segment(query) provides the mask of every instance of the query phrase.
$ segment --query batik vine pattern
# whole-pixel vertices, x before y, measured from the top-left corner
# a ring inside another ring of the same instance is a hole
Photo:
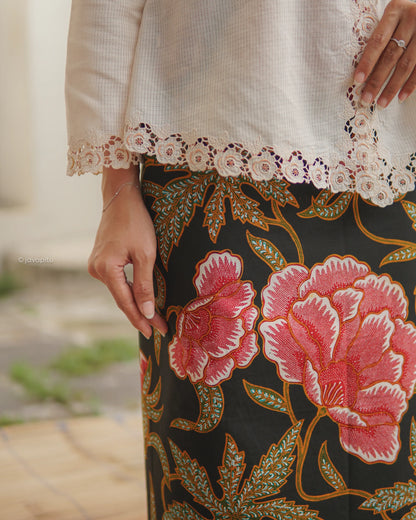
[[[252,184],[243,179],[222,179],[210,172],[198,175],[180,168],[159,167],[164,169],[165,185],[156,179],[144,182],[144,191],[155,222],[161,253],[160,263],[155,272],[158,311],[165,314],[173,331],[166,341],[156,333],[151,356],[142,359],[146,448],[161,469],[160,490],[151,486],[150,509],[157,519],[174,520],[317,518],[336,520],[323,512],[327,504],[344,497],[354,497],[357,514],[393,520],[400,513],[403,520],[411,520],[416,514],[416,479],[394,479],[388,486],[352,487],[342,457],[349,457],[376,474],[402,461],[410,416],[416,381],[416,326],[410,318],[409,289],[391,274],[389,267],[413,264],[412,248],[416,248],[416,201],[408,196],[397,201],[392,209],[401,220],[395,236],[369,218],[375,210],[384,212],[356,194],[309,190],[310,196],[283,181]],[[196,215],[206,226],[207,250],[193,265],[192,292],[180,305],[169,300],[169,270],[172,260],[180,249],[186,228],[192,229]],[[230,412],[242,400],[279,427],[287,423],[286,434],[275,436],[249,470],[246,459],[250,445],[242,445],[237,432],[228,432]],[[310,227],[316,224],[319,233],[349,225],[356,239],[380,247],[370,261],[358,254],[320,256],[319,248],[311,248],[301,226],[306,222]],[[166,381],[154,372],[164,365],[194,403],[185,413],[168,418],[169,435],[157,433],[166,411],[163,406]],[[215,435],[216,444],[208,448],[223,456],[216,473],[192,453],[192,443]],[[217,245],[230,222],[241,232],[233,247],[222,249]],[[416,472],[416,423],[411,419],[409,466]],[[269,366],[274,379],[265,384],[261,374]],[[261,281],[250,279],[250,273],[257,274],[259,263],[264,269]],[[333,433],[327,440],[321,435],[331,424]],[[318,491],[310,488],[310,473],[314,475]],[[300,391],[308,407],[298,407]],[[310,250],[318,259],[309,263]],[[179,486],[182,490],[179,500],[175,492]],[[213,225],[220,213],[221,225]]]

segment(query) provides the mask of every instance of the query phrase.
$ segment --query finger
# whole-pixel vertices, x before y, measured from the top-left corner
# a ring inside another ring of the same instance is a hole
[[[416,69],[414,69],[412,73],[406,82],[399,94],[399,100],[402,102],[413,93],[416,89]]]
[[[111,264],[111,260],[105,267],[105,272],[99,267],[95,267],[100,277],[101,281],[103,281],[110,291],[118,307],[122,310],[129,320],[146,338],[150,338],[152,331],[151,327],[143,315],[139,312],[131,289],[126,281],[123,266]]]
[[[359,83],[364,83],[375,66],[394,33],[398,24],[400,15],[400,11],[396,9],[392,8],[388,5],[381,19],[367,43],[362,56],[356,68],[354,76],[354,80]]]
[[[374,69],[369,76],[361,94],[361,100],[364,105],[367,105],[373,102],[375,98],[379,95],[380,91],[388,78],[400,61],[404,58],[402,65],[407,64],[408,66],[408,59],[403,57],[406,54],[403,49],[398,46],[394,41],[390,41]],[[396,82],[403,73],[405,67],[400,67],[396,80]],[[407,72],[407,77],[410,71]]]
[[[406,83],[413,72],[416,64],[416,43],[408,46],[410,47],[403,53],[396,66],[394,72],[380,96],[377,102],[379,106],[383,108],[387,106]]]
[[[156,312],[155,313],[153,317],[149,322],[152,326],[156,329],[164,336],[167,334],[168,330],[168,325],[161,315]],[[133,290],[133,284],[130,280],[126,280],[131,290]]]
[[[138,308],[144,317],[149,320],[153,319],[155,315],[155,303],[153,283],[153,279],[154,257],[152,253],[142,255],[141,260],[133,260],[133,286],[132,286],[134,298]]]

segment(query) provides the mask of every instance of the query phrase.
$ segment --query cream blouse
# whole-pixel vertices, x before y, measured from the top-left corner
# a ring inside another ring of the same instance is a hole
[[[68,43],[66,91],[69,151],[68,174],[101,173],[103,166],[125,168],[140,161],[142,154],[153,156],[162,164],[188,165],[193,172],[216,169],[221,176],[249,175],[258,181],[281,177],[292,183],[311,182],[318,188],[330,188],[333,192],[355,191],[379,206],[384,206],[414,188],[416,167],[416,94],[400,104],[396,98],[384,111],[374,106],[364,108],[358,103],[360,86],[353,83],[352,76],[359,57],[388,1],[378,0],[73,0]]]

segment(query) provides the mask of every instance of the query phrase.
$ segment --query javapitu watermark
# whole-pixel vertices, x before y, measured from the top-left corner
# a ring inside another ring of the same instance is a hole
[[[51,257],[25,257],[21,256],[17,259],[19,263],[30,264],[49,264],[54,263],[54,259]]]

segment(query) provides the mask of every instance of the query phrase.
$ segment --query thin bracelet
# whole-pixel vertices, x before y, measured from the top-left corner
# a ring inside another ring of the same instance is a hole
[[[109,206],[113,201],[119,194],[124,186],[131,185],[138,189],[140,189],[140,187],[139,185],[134,183],[135,182],[126,182],[128,183],[123,183],[117,190],[115,193],[108,202],[107,202],[102,211],[104,213]]]

